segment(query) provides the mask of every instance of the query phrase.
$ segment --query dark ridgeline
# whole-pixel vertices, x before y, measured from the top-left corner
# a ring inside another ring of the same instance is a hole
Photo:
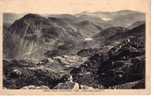
[[[9,14],[4,16],[8,18],[4,18],[3,29],[4,36],[3,43],[3,63],[4,67],[3,68],[4,72],[3,79],[3,85],[5,88],[14,89],[26,88],[39,89],[47,88],[54,89],[70,89],[77,88],[81,89],[98,88],[100,89],[105,88],[130,89],[138,89],[145,88],[145,15],[139,12],[123,10],[124,11],[110,12],[80,13],[73,15],[66,14],[56,15],[49,15],[43,16],[36,14],[27,14],[10,24],[9,18],[11,20]]]

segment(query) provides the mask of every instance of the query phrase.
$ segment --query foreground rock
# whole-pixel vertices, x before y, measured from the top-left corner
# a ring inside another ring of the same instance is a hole
[[[56,87],[55,85],[54,89],[70,89],[75,90],[79,89],[79,84],[74,82],[67,82],[63,83],[59,83]]]
[[[70,81],[63,83],[59,83],[58,85],[53,88],[56,89],[66,89],[77,90],[81,89],[90,90],[95,90],[93,89],[95,88],[84,85],[80,85],[79,83],[73,82],[68,82]]]
[[[67,73],[63,72],[59,72],[57,69],[57,71],[49,67],[45,66],[40,66],[32,64],[27,66],[26,65],[24,66],[20,64],[19,65],[20,61],[18,64],[14,62],[13,63],[13,59],[12,61],[4,61],[4,76],[3,80],[4,86],[10,89],[19,89],[23,87],[24,86],[34,85],[35,86],[42,86],[40,85],[49,86],[47,87],[52,88],[58,84],[58,83],[67,81],[68,77],[69,77]]]

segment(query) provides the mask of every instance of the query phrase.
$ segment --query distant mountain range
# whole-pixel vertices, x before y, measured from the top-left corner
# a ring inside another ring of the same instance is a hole
[[[145,18],[145,17],[144,13],[136,12],[135,11],[123,10],[124,11],[110,12],[97,12],[91,13],[85,12],[73,15],[68,14],[52,15],[43,15],[43,16],[36,14],[25,14],[22,18],[21,15],[16,16],[15,14],[4,14],[4,49],[5,57],[13,58],[14,57],[18,58],[33,57],[41,58],[47,51],[53,51],[57,50],[59,51],[55,53],[63,54],[68,53],[73,54],[82,49],[82,48],[91,47],[98,47],[104,45],[106,41],[107,42],[115,40],[121,39],[127,35],[124,34],[133,35],[137,35],[136,33],[132,34],[129,34],[129,30],[130,31],[139,26],[144,24]],[[91,39],[91,41],[85,41],[87,37]],[[15,21],[16,18],[20,18],[16,20]]]

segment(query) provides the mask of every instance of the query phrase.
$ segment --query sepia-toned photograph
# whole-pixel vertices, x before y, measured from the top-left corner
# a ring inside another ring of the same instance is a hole
[[[49,11],[42,13],[45,10],[40,10],[41,14],[33,7],[34,10],[30,11],[21,6],[17,6],[17,3],[9,3],[14,4],[19,8],[24,8],[20,12],[13,11],[13,7],[9,6],[3,7],[4,12],[2,14],[1,25],[2,31],[1,35],[2,41],[2,54],[1,59],[2,64],[1,68],[2,74],[2,90],[6,90],[5,94],[7,94],[7,90],[23,90],[27,91],[40,90],[46,90],[49,94],[51,90],[56,90],[65,91],[70,90],[74,92],[82,90],[84,92],[91,91],[95,94],[95,90],[99,91],[104,90],[138,90],[151,90],[147,88],[148,81],[150,82],[150,72],[146,72],[150,69],[150,65],[147,65],[147,61],[150,61],[146,54],[147,53],[147,42],[149,33],[149,30],[147,35],[147,25],[149,26],[148,19],[147,6],[148,0],[98,0],[94,1],[82,0],[77,1],[65,0],[69,4],[73,4],[69,7],[57,7],[52,5],[56,4],[54,0],[51,7],[47,6],[48,9],[56,8],[53,12]],[[17,0],[16,2],[22,2]],[[63,8],[67,8],[65,9],[61,10]],[[41,7],[37,9],[41,9]],[[85,6],[85,8],[81,7]]]

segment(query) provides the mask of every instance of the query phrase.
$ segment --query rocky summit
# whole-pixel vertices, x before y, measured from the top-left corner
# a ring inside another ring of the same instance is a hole
[[[137,12],[133,11],[123,10],[125,11],[109,12],[85,12],[72,15],[68,14],[51,15],[25,14],[15,19],[16,14],[4,14],[3,33],[3,87],[7,89],[65,89],[78,90],[82,89],[86,90],[105,89],[141,89],[145,88],[145,43],[145,17],[144,13]],[[13,16],[13,18],[9,18]]]

